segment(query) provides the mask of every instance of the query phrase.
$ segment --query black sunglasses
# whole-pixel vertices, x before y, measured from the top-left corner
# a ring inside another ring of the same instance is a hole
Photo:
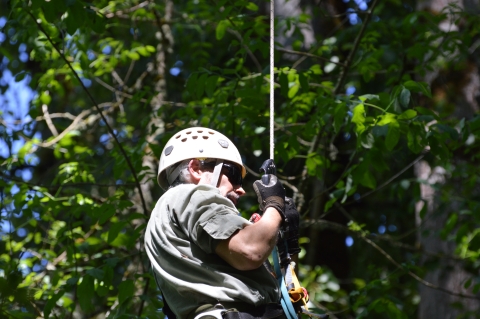
[[[232,163],[226,162],[224,162],[222,167],[222,171],[221,171],[229,180],[233,186],[242,187],[243,178],[242,177],[242,170],[236,165]],[[208,162],[202,161],[201,160],[202,166],[206,167],[210,167],[214,168],[215,166],[215,161]]]
[[[222,172],[228,178],[232,185],[239,187],[242,187],[243,178],[242,177],[242,172],[240,168],[237,165],[229,163],[223,163]]]

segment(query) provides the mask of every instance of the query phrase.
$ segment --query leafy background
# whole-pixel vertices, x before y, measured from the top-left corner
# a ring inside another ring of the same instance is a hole
[[[238,147],[249,170],[245,183],[247,194],[239,205],[245,217],[258,210],[251,183],[258,178],[257,169],[269,155],[269,3],[264,1],[171,1],[1,0],[0,5],[1,102],[0,141],[1,236],[0,247],[0,318],[161,318],[162,299],[152,277],[142,243],[146,220],[162,192],[155,181],[158,158],[165,143],[175,132],[194,125],[210,127],[228,135]],[[479,316],[480,193],[478,168],[480,128],[479,103],[480,4],[476,1],[279,1],[275,1],[275,160],[288,194],[294,198],[302,215],[300,264],[297,269],[303,285],[308,288],[313,310],[328,312],[332,318],[475,318]]]

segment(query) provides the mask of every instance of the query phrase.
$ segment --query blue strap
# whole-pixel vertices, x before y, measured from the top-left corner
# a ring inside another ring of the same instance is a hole
[[[274,267],[277,278],[281,291],[281,304],[287,318],[288,319],[296,319],[298,318],[295,311],[292,303],[290,297],[286,288],[284,275],[282,274],[279,262],[279,259],[277,247],[275,246],[272,252],[272,255],[274,263]]]

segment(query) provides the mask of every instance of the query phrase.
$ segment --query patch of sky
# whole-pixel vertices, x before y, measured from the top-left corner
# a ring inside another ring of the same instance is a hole
[[[7,21],[6,17],[2,16],[0,18],[0,28],[3,28],[5,25]]]
[[[87,53],[87,57],[90,61],[95,59],[96,55],[95,54],[92,50],[88,50]]]
[[[105,134],[101,135],[99,139],[100,143],[105,144],[110,140],[110,135],[108,134]]]
[[[354,86],[351,86],[347,87],[346,91],[346,95],[351,95],[355,93],[356,89]]]
[[[393,225],[389,225],[388,227],[388,231],[393,232],[394,232],[398,229],[397,228],[396,226],[392,224]]]
[[[366,1],[362,0],[354,0],[357,5],[358,6],[360,10],[364,11],[368,9],[368,5],[367,5]]]
[[[386,230],[386,227],[384,225],[380,225],[378,228],[378,233],[380,234],[384,234]]]
[[[10,191],[12,195],[13,195],[17,194],[20,190],[18,186],[17,185],[13,185]]]
[[[18,236],[21,237],[25,237],[27,234],[27,232],[25,228],[18,228],[17,231],[16,230]]]
[[[346,141],[350,140],[351,136],[352,135],[348,132],[345,132],[343,135],[344,140]]]
[[[25,141],[21,136],[19,140],[14,140],[12,143],[12,145],[11,150],[12,154],[18,154],[19,150],[22,148],[25,143]]]
[[[0,32],[0,43],[3,43],[5,41],[6,37],[4,33],[2,32]]]
[[[2,139],[0,139],[0,157],[7,158],[11,155],[10,154],[9,148],[6,142]]]
[[[181,69],[183,65],[183,61],[179,60],[177,60],[173,66],[169,71],[171,75],[176,76],[177,76],[181,73]]]
[[[85,78],[81,78],[81,80],[85,87],[89,88],[91,86],[92,82],[90,79]]]
[[[3,114],[2,115],[4,120],[8,125],[10,127],[16,130],[22,130],[25,118],[28,113],[28,106],[35,93],[28,85],[31,79],[29,75],[25,76],[25,78],[16,83],[13,75],[10,70],[6,69],[2,73],[1,82],[9,85],[8,88],[4,94],[0,96],[0,104],[2,107]],[[19,118],[21,121],[17,122]]]
[[[351,25],[355,25],[362,21],[360,19],[358,16],[354,11],[355,10],[350,8],[346,11],[348,12],[352,12],[348,14],[349,21]]]
[[[8,65],[9,61],[9,59],[5,56],[2,58],[1,67],[6,67]]]
[[[38,220],[42,219],[40,217],[40,213],[33,211],[32,210],[32,214],[34,218],[34,219]]]
[[[354,239],[350,236],[347,236],[345,239],[345,244],[347,247],[351,247],[354,243]]]
[[[181,69],[177,67],[174,67],[169,70],[170,74],[174,76],[178,76],[181,72]]]
[[[102,53],[107,55],[111,53],[111,46],[107,45],[103,48],[102,49]]]

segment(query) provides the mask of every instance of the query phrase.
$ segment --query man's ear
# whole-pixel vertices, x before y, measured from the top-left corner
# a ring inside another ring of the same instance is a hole
[[[200,181],[202,174],[201,165],[199,160],[197,159],[193,159],[189,162],[188,167],[188,168],[191,178],[191,182],[194,184],[198,184],[199,180]]]

